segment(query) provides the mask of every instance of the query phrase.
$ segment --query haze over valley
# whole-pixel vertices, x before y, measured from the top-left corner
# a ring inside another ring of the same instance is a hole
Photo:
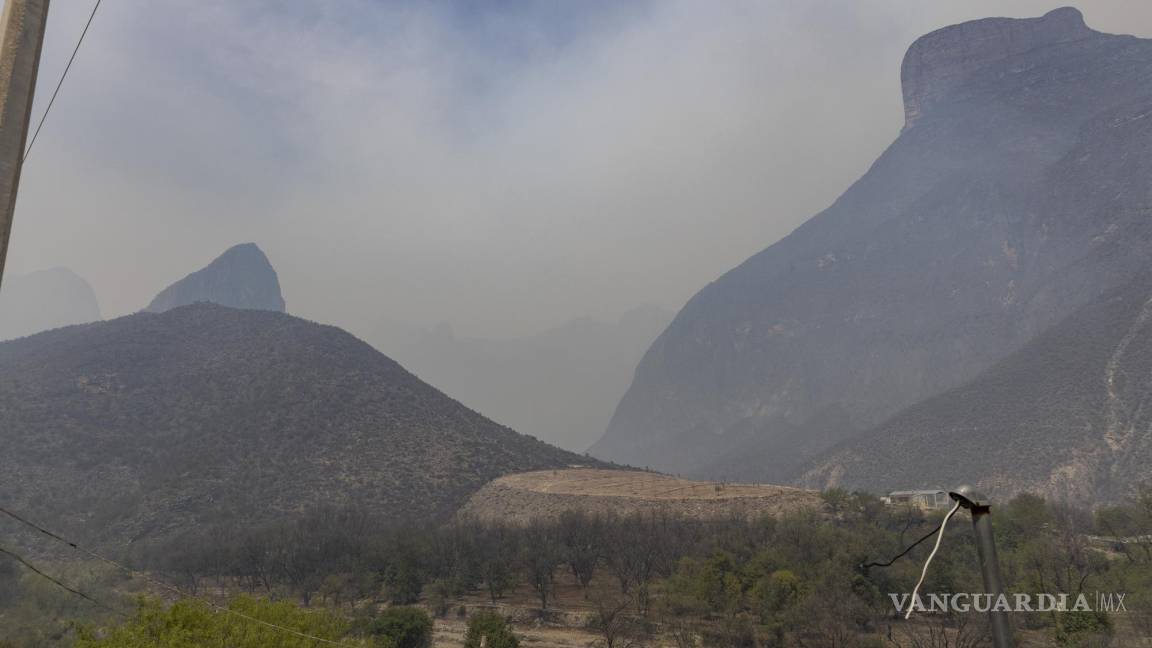
[[[10,251],[0,265],[0,648],[308,648],[791,648],[1124,648],[1152,643],[1152,72],[1152,5],[1102,1],[1058,8],[1038,1],[929,3],[907,0],[590,2],[350,0],[346,2],[94,2],[83,16],[73,3],[7,0],[0,24],[0,202],[18,193]],[[921,602],[999,594],[1078,601],[1075,608],[926,610]]]

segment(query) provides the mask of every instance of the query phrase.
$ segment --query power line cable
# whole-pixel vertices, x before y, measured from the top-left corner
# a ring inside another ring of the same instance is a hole
[[[15,560],[35,574],[49,581],[64,590],[87,601],[96,606],[125,618],[129,618],[129,616],[123,612],[107,605],[49,575],[24,558],[20,555],[12,551],[0,546],[0,553],[8,556]]]
[[[945,517],[941,523],[939,529],[939,533],[932,551],[927,558],[923,566],[920,577],[912,592],[908,609],[905,616],[906,621],[910,617],[913,610],[913,603],[916,599],[919,589],[925,579],[929,566],[936,554],[941,544],[946,526],[951,517],[958,511],[962,502],[958,499],[953,507]]]
[[[859,569],[866,574],[871,567],[888,567],[895,563],[895,562],[909,553],[916,547],[938,533],[942,529],[944,522],[943,522],[908,546],[904,550],[889,560],[884,562],[870,562],[859,565]]]
[[[132,577],[142,579],[179,597],[201,601],[218,612],[229,614],[260,625],[306,639],[329,645],[354,648],[352,644],[337,641],[309,634],[257,618],[218,604],[210,600],[185,593],[177,587],[85,548],[1,506],[0,513],[5,515],[30,528],[70,547],[90,557],[105,563]]]
[[[89,17],[49,101],[40,119],[21,161],[21,165],[27,160],[40,132],[75,59],[82,43],[87,33],[100,6],[102,0],[96,0]]]

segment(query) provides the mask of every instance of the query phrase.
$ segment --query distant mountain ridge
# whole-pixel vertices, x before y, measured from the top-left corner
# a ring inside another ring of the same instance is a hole
[[[550,446],[488,420],[416,378],[398,364],[342,330],[270,311],[242,310],[201,303],[157,314],[141,313],[105,322],[62,329],[0,344],[0,424],[6,448],[0,455],[0,489],[6,493],[6,505],[95,541],[120,543],[162,536],[215,520],[250,525],[283,518],[310,506],[359,504],[386,518],[432,520],[449,515],[485,482],[507,473],[598,462]]]
[[[1024,491],[1086,503],[1123,500],[1143,481],[1152,479],[1152,276],[1143,275],[1126,285],[1103,294],[966,384],[912,406],[869,431],[834,448],[808,468],[799,481],[815,488],[839,487],[884,492],[897,489],[951,487],[969,482],[1000,501]]]
[[[920,38],[910,48],[902,66],[906,125],[893,144],[831,207],[697,293],[646,353],[603,438],[591,450],[595,456],[705,477],[782,481],[830,447],[876,425],[902,409],[972,379],[1080,307],[1146,270],[1152,261],[1152,90],[1152,41],[1091,31],[1075,9],[1063,8],[1035,19],[986,19],[945,28]]]
[[[96,321],[102,319],[98,301],[90,284],[70,269],[64,268],[54,268],[23,275],[7,275],[0,286],[0,340],[17,338],[60,327]]]
[[[417,375],[493,419],[557,445],[576,451],[585,451],[603,431],[621,394],[625,390],[644,351],[670,320],[673,314],[657,306],[632,308],[615,321],[578,318],[537,334],[505,339],[491,339],[457,336],[445,325],[392,345],[383,340],[378,343]]]
[[[171,285],[158,294],[145,309],[150,312],[162,312],[174,308],[200,302],[207,302],[237,308],[285,312],[285,302],[282,296],[278,276],[263,251],[255,243],[245,243],[230,248],[204,268],[189,275]]]

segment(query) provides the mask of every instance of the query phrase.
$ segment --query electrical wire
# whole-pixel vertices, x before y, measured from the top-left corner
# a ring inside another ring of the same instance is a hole
[[[942,523],[909,545],[902,551],[891,559],[885,562],[870,562],[859,565],[859,569],[866,574],[871,567],[888,567],[895,563],[895,562],[909,553],[916,547],[939,532],[943,525],[943,521]]]
[[[138,571],[83,547],[1,506],[0,513],[34,530],[68,546],[92,558],[107,564],[132,577],[142,579],[183,599],[199,600],[218,612],[232,615],[238,618],[305,639],[328,645],[352,648],[354,645],[305,633],[269,622],[220,605],[210,600],[186,594],[177,587],[157,579],[143,572]],[[89,597],[62,584],[56,583],[62,587],[97,604],[102,605]],[[24,563],[38,573],[45,574]]]
[[[57,579],[49,575],[18,554],[1,546],[0,547],[0,553],[8,556],[15,560],[35,574],[49,581],[64,590],[87,601],[96,606],[125,618],[129,618],[129,616],[123,612],[113,608],[95,599],[81,591],[71,587]]]
[[[913,610],[913,603],[916,599],[919,590],[925,579],[929,566],[936,554],[941,544],[946,526],[951,517],[959,510],[961,503],[958,499],[956,503],[942,521],[939,527],[939,533],[932,551],[927,558],[923,566],[920,577],[912,592],[908,609],[905,616],[906,621],[910,617]]]
[[[57,97],[87,33],[100,6],[102,0],[96,0],[89,17],[49,101],[41,117],[21,160],[21,164],[26,162],[50,111]]]

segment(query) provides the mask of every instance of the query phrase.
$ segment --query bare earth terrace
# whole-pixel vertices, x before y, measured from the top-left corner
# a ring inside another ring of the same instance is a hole
[[[818,492],[790,487],[762,484],[736,484],[689,480],[659,473],[585,468],[570,468],[512,474],[493,480],[472,496],[461,510],[460,515],[487,521],[525,523],[534,519],[553,519],[567,510],[580,510],[585,512],[626,514],[662,510],[695,518],[712,518],[740,515],[746,516],[779,515],[806,509],[817,509],[822,505]]]

